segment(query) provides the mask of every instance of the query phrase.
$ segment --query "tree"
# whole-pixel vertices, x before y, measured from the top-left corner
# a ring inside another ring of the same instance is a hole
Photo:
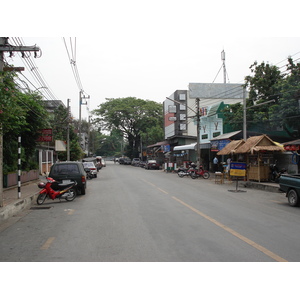
[[[288,58],[287,73],[281,73],[278,67],[263,63],[259,65],[255,62],[250,68],[253,75],[245,77],[245,85],[249,90],[249,96],[246,102],[247,110],[247,126],[249,130],[265,133],[273,131],[283,130],[292,138],[296,138],[300,136],[300,122],[298,122],[300,116],[299,111],[300,89],[300,64],[295,64],[291,58]],[[236,130],[242,130],[243,111],[243,107],[240,103],[232,105],[224,110],[225,122],[230,124]],[[267,104],[255,107],[256,104],[262,104],[265,103]]]
[[[34,156],[36,147],[36,140],[39,134],[39,131],[47,126],[47,113],[42,104],[42,101],[40,95],[36,93],[24,93],[20,91],[14,81],[15,74],[12,72],[3,72],[2,77],[3,81],[0,85],[0,123],[2,124],[3,142],[3,167],[4,173],[11,171],[15,171],[17,168],[18,146],[18,137],[21,136],[22,140],[22,169],[29,169],[37,167],[37,161]]]
[[[273,124],[277,126],[282,126],[285,131],[292,138],[299,138],[300,134],[300,121],[299,123],[300,115],[300,63],[295,64],[291,58],[288,59],[287,71],[288,71],[279,87],[280,89],[280,96],[278,100],[275,104],[270,107],[270,117],[273,121]]]
[[[251,107],[257,104],[261,104],[271,100],[278,101],[279,97],[280,88],[279,87],[283,79],[283,76],[280,71],[278,67],[273,65],[267,64],[263,62],[259,65],[256,61],[254,64],[250,66],[251,73],[254,75],[245,77],[245,85],[249,90],[249,97],[247,100],[247,107]],[[264,131],[272,129],[272,123],[270,123],[270,104],[268,105],[263,105],[249,109],[247,111],[247,121],[252,123],[252,127],[257,128],[258,131]]]
[[[142,135],[150,132],[149,128],[161,127],[161,133],[162,133],[163,116],[162,109],[162,104],[153,101],[140,99],[133,97],[129,97],[125,98],[107,99],[105,103],[99,105],[99,109],[93,110],[96,117],[96,122],[98,122],[101,128],[109,131],[116,129],[120,131],[128,142],[128,146],[125,153],[131,158],[138,157],[139,149],[141,142]],[[157,138],[159,135],[156,135]],[[162,135],[159,137],[162,138]]]

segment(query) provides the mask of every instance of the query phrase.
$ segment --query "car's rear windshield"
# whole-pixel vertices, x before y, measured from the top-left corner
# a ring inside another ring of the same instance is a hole
[[[79,168],[77,164],[58,164],[53,166],[53,170],[52,171],[54,175],[74,174],[80,174],[80,172]]]
[[[95,168],[95,167],[94,163],[90,162],[85,162],[83,163],[84,167],[91,168]]]

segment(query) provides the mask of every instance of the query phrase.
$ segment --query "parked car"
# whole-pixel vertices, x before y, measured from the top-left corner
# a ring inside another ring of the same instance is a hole
[[[54,163],[51,168],[50,170],[49,177],[50,177],[60,182],[74,180],[72,181],[77,181],[77,188],[79,192],[83,195],[87,194],[86,193],[86,173],[84,169],[83,163],[79,162],[75,162],[71,161],[72,162],[62,162]]]
[[[131,164],[133,166],[139,166],[140,160],[139,158],[133,158]]]
[[[144,161],[140,161],[139,165],[141,168],[145,168],[145,166],[146,162]]]
[[[148,160],[145,165],[145,169],[157,169],[157,170],[159,169],[159,165],[156,160]]]
[[[119,164],[130,165],[131,164],[131,160],[128,158],[120,158],[119,160]]]
[[[94,163],[92,162],[83,162],[83,165],[85,169],[89,169],[90,170],[90,174],[94,177],[97,178],[97,169]]]

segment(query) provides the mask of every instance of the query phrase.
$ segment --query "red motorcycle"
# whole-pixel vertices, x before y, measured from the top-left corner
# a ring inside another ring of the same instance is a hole
[[[39,205],[43,204],[47,197],[53,200],[57,198],[61,199],[62,198],[67,200],[68,201],[72,201],[76,198],[77,194],[77,190],[76,188],[77,182],[75,181],[71,181],[59,183],[52,178],[50,177],[46,178],[47,182],[46,183],[42,182],[38,184],[38,187],[42,189],[39,193],[38,197],[37,198],[37,204]]]
[[[191,178],[194,179],[195,179],[201,176],[205,179],[208,179],[210,177],[210,173],[206,170],[204,170],[202,165],[201,164],[198,171],[194,166],[194,168],[189,170]]]

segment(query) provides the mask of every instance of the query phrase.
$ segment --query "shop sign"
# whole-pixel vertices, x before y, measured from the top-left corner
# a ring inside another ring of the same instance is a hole
[[[246,170],[247,164],[242,162],[231,162],[230,165],[230,176],[238,176],[242,177],[246,176]]]
[[[43,129],[39,132],[42,134],[38,137],[37,142],[52,142],[52,129]]]

